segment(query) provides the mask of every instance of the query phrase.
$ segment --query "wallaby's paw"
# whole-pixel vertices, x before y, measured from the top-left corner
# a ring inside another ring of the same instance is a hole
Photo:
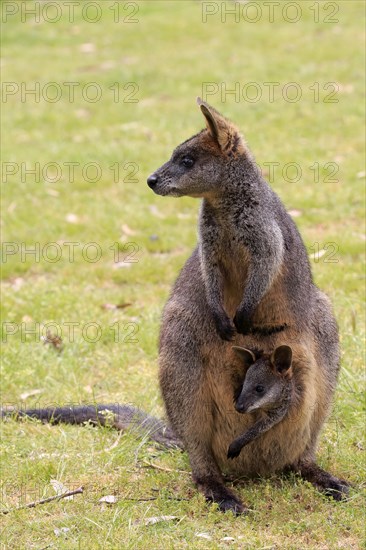
[[[193,476],[193,478],[199,488],[205,495],[207,501],[216,503],[222,512],[230,511],[236,515],[239,515],[247,512],[248,510],[234,493],[219,481],[212,478],[198,479]]]
[[[220,511],[224,512],[228,512],[228,511],[232,512],[236,516],[248,513],[247,509],[238,499],[234,498],[227,498],[218,503]]]
[[[237,457],[240,454],[242,447],[239,443],[238,445],[235,441],[231,443],[228,449],[227,456],[229,459],[233,459]]]
[[[237,311],[234,318],[234,324],[238,333],[245,335],[250,333],[252,326],[252,324],[250,318],[247,314],[242,312],[238,309]]]
[[[337,478],[333,476],[330,476],[329,482],[325,484],[320,488],[327,496],[332,498],[337,501],[340,501],[346,498],[349,494],[349,484],[345,481]]]
[[[215,320],[216,329],[221,339],[228,341],[232,340],[236,332],[235,328],[231,321],[228,317],[216,317]]]

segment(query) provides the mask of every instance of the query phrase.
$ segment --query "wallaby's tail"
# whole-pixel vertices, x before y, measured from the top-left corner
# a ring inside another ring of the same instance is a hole
[[[57,407],[41,408],[21,410],[1,410],[1,418],[12,417],[18,419],[26,417],[34,418],[54,424],[62,423],[71,424],[82,424],[86,422],[114,427],[118,430],[136,430],[140,435],[148,437],[154,441],[166,447],[178,447],[183,449],[183,444],[175,434],[172,429],[161,420],[147,414],[135,407],[128,405],[115,404],[101,405],[88,405]]]

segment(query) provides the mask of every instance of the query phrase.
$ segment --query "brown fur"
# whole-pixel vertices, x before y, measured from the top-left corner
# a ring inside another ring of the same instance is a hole
[[[194,481],[208,499],[218,502],[221,509],[240,513],[245,509],[236,496],[223,485],[222,472],[241,476],[266,475],[292,467],[325,490],[328,482],[335,487],[330,475],[314,466],[315,452],[320,431],[329,412],[339,370],[339,353],[337,328],[328,299],[313,283],[306,251],[296,227],[279,200],[262,178],[236,127],[201,100],[200,104],[208,128],[177,147],[171,159],[147,180],[157,194],[177,196],[186,195],[203,197],[200,219],[200,242],[180,274],[164,311],[160,341],[160,384],[170,423],[189,453]],[[245,448],[235,460],[229,460],[226,455],[229,444],[248,429],[252,419],[235,411],[233,399],[234,387],[240,377],[240,366],[232,348],[233,344],[249,349],[259,349],[268,354],[281,345],[289,345],[293,351],[293,373],[295,393],[288,413],[284,419]],[[334,493],[339,496],[348,489],[340,480]]]

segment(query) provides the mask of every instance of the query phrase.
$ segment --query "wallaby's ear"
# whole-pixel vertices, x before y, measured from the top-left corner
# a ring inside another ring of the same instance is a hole
[[[237,346],[233,346],[232,348],[235,353],[241,358],[244,363],[244,366],[248,368],[256,361],[256,358],[253,352],[247,349]]]
[[[235,125],[226,119],[212,107],[205,102],[201,98],[197,98],[197,102],[206,120],[206,126],[211,136],[218,144],[223,154],[231,156],[245,153],[245,145],[239,131]]]
[[[288,377],[292,377],[292,350],[290,346],[285,345],[281,345],[275,349],[271,356],[271,362],[274,367],[278,373],[284,376]]]

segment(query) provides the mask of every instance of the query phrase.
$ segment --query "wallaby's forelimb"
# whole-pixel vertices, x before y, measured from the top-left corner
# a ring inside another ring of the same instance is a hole
[[[258,235],[258,239],[251,234],[250,240],[246,234],[243,241],[250,253],[250,261],[243,299],[236,312],[234,319],[234,323],[238,332],[242,334],[248,334],[252,326],[251,320],[255,310],[270,287],[280,268],[283,258],[283,238],[280,229],[276,223],[272,222],[267,234]],[[252,234],[256,230],[252,228]]]
[[[266,413],[266,417],[261,419],[257,422],[242,435],[240,436],[231,443],[228,450],[227,456],[232,459],[240,455],[241,449],[280,422],[286,414],[288,410],[288,402],[286,401],[279,407]]]
[[[220,235],[220,230],[211,211],[210,205],[206,203],[202,209],[202,218],[200,226],[200,262],[203,280],[205,286],[208,304],[214,321],[217,332],[222,339],[230,341],[233,337],[235,333],[235,327],[224,308],[224,279],[223,274],[220,268],[220,251],[217,247]]]

